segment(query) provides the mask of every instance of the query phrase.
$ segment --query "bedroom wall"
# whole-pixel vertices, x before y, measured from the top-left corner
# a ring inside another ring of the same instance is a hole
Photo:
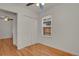
[[[52,27],[53,25],[52,30],[53,28],[53,34],[51,38],[45,38],[41,36],[41,18],[39,21],[39,25],[38,26],[39,30],[38,28],[39,33],[38,36],[39,34],[39,39],[40,43],[53,47],[58,48],[56,49],[61,49],[61,50],[69,52],[74,54],[79,55],[79,4],[60,4],[60,5],[52,7],[51,8],[51,9],[46,12],[45,16],[50,15],[52,16],[53,23]]]
[[[19,28],[18,31],[18,35],[19,33],[18,39],[22,39],[22,40],[18,42],[22,45],[20,45],[21,48],[29,46],[33,44],[36,44],[37,42],[37,21],[33,18],[28,17],[21,14],[17,16],[21,16],[21,17],[17,19],[19,19],[18,24],[19,24],[18,27]],[[21,30],[19,30],[19,29],[20,29]]]

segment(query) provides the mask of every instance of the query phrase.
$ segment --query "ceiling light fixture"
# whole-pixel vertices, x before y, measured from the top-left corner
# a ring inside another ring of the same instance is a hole
[[[39,6],[39,3],[36,3],[36,6]]]
[[[40,3],[43,5],[45,5],[45,3]]]
[[[6,16],[4,19],[6,21],[8,21],[9,17]]]
[[[45,5],[45,3],[40,3],[36,3],[36,6],[39,6],[41,4],[41,5]]]
[[[4,21],[7,21],[14,20],[12,19],[7,16],[5,16]]]

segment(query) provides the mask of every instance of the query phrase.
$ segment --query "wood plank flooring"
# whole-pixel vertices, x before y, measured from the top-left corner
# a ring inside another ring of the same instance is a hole
[[[0,56],[72,56],[74,55],[66,52],[64,52],[62,51],[57,49],[46,46],[38,43],[39,44],[32,45],[28,47],[18,50],[17,50],[15,46],[13,46],[12,41],[11,39],[1,39],[0,42]]]

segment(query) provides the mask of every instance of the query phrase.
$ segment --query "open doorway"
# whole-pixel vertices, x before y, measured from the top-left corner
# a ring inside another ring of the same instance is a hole
[[[3,43],[1,44],[0,45],[1,48],[6,45],[8,44],[9,45],[15,45],[16,47],[17,42],[16,38],[17,40],[17,14],[12,12],[0,9],[0,43]],[[11,19],[7,21],[6,22],[5,17],[9,17]]]

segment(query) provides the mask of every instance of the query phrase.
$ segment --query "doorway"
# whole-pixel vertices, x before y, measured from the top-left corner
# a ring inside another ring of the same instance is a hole
[[[11,43],[11,44],[16,46],[17,42],[17,14],[12,12],[1,9],[0,10],[0,41],[7,41],[5,42],[4,43],[8,42],[6,43]],[[6,21],[5,18],[5,17],[9,17],[11,20]]]

